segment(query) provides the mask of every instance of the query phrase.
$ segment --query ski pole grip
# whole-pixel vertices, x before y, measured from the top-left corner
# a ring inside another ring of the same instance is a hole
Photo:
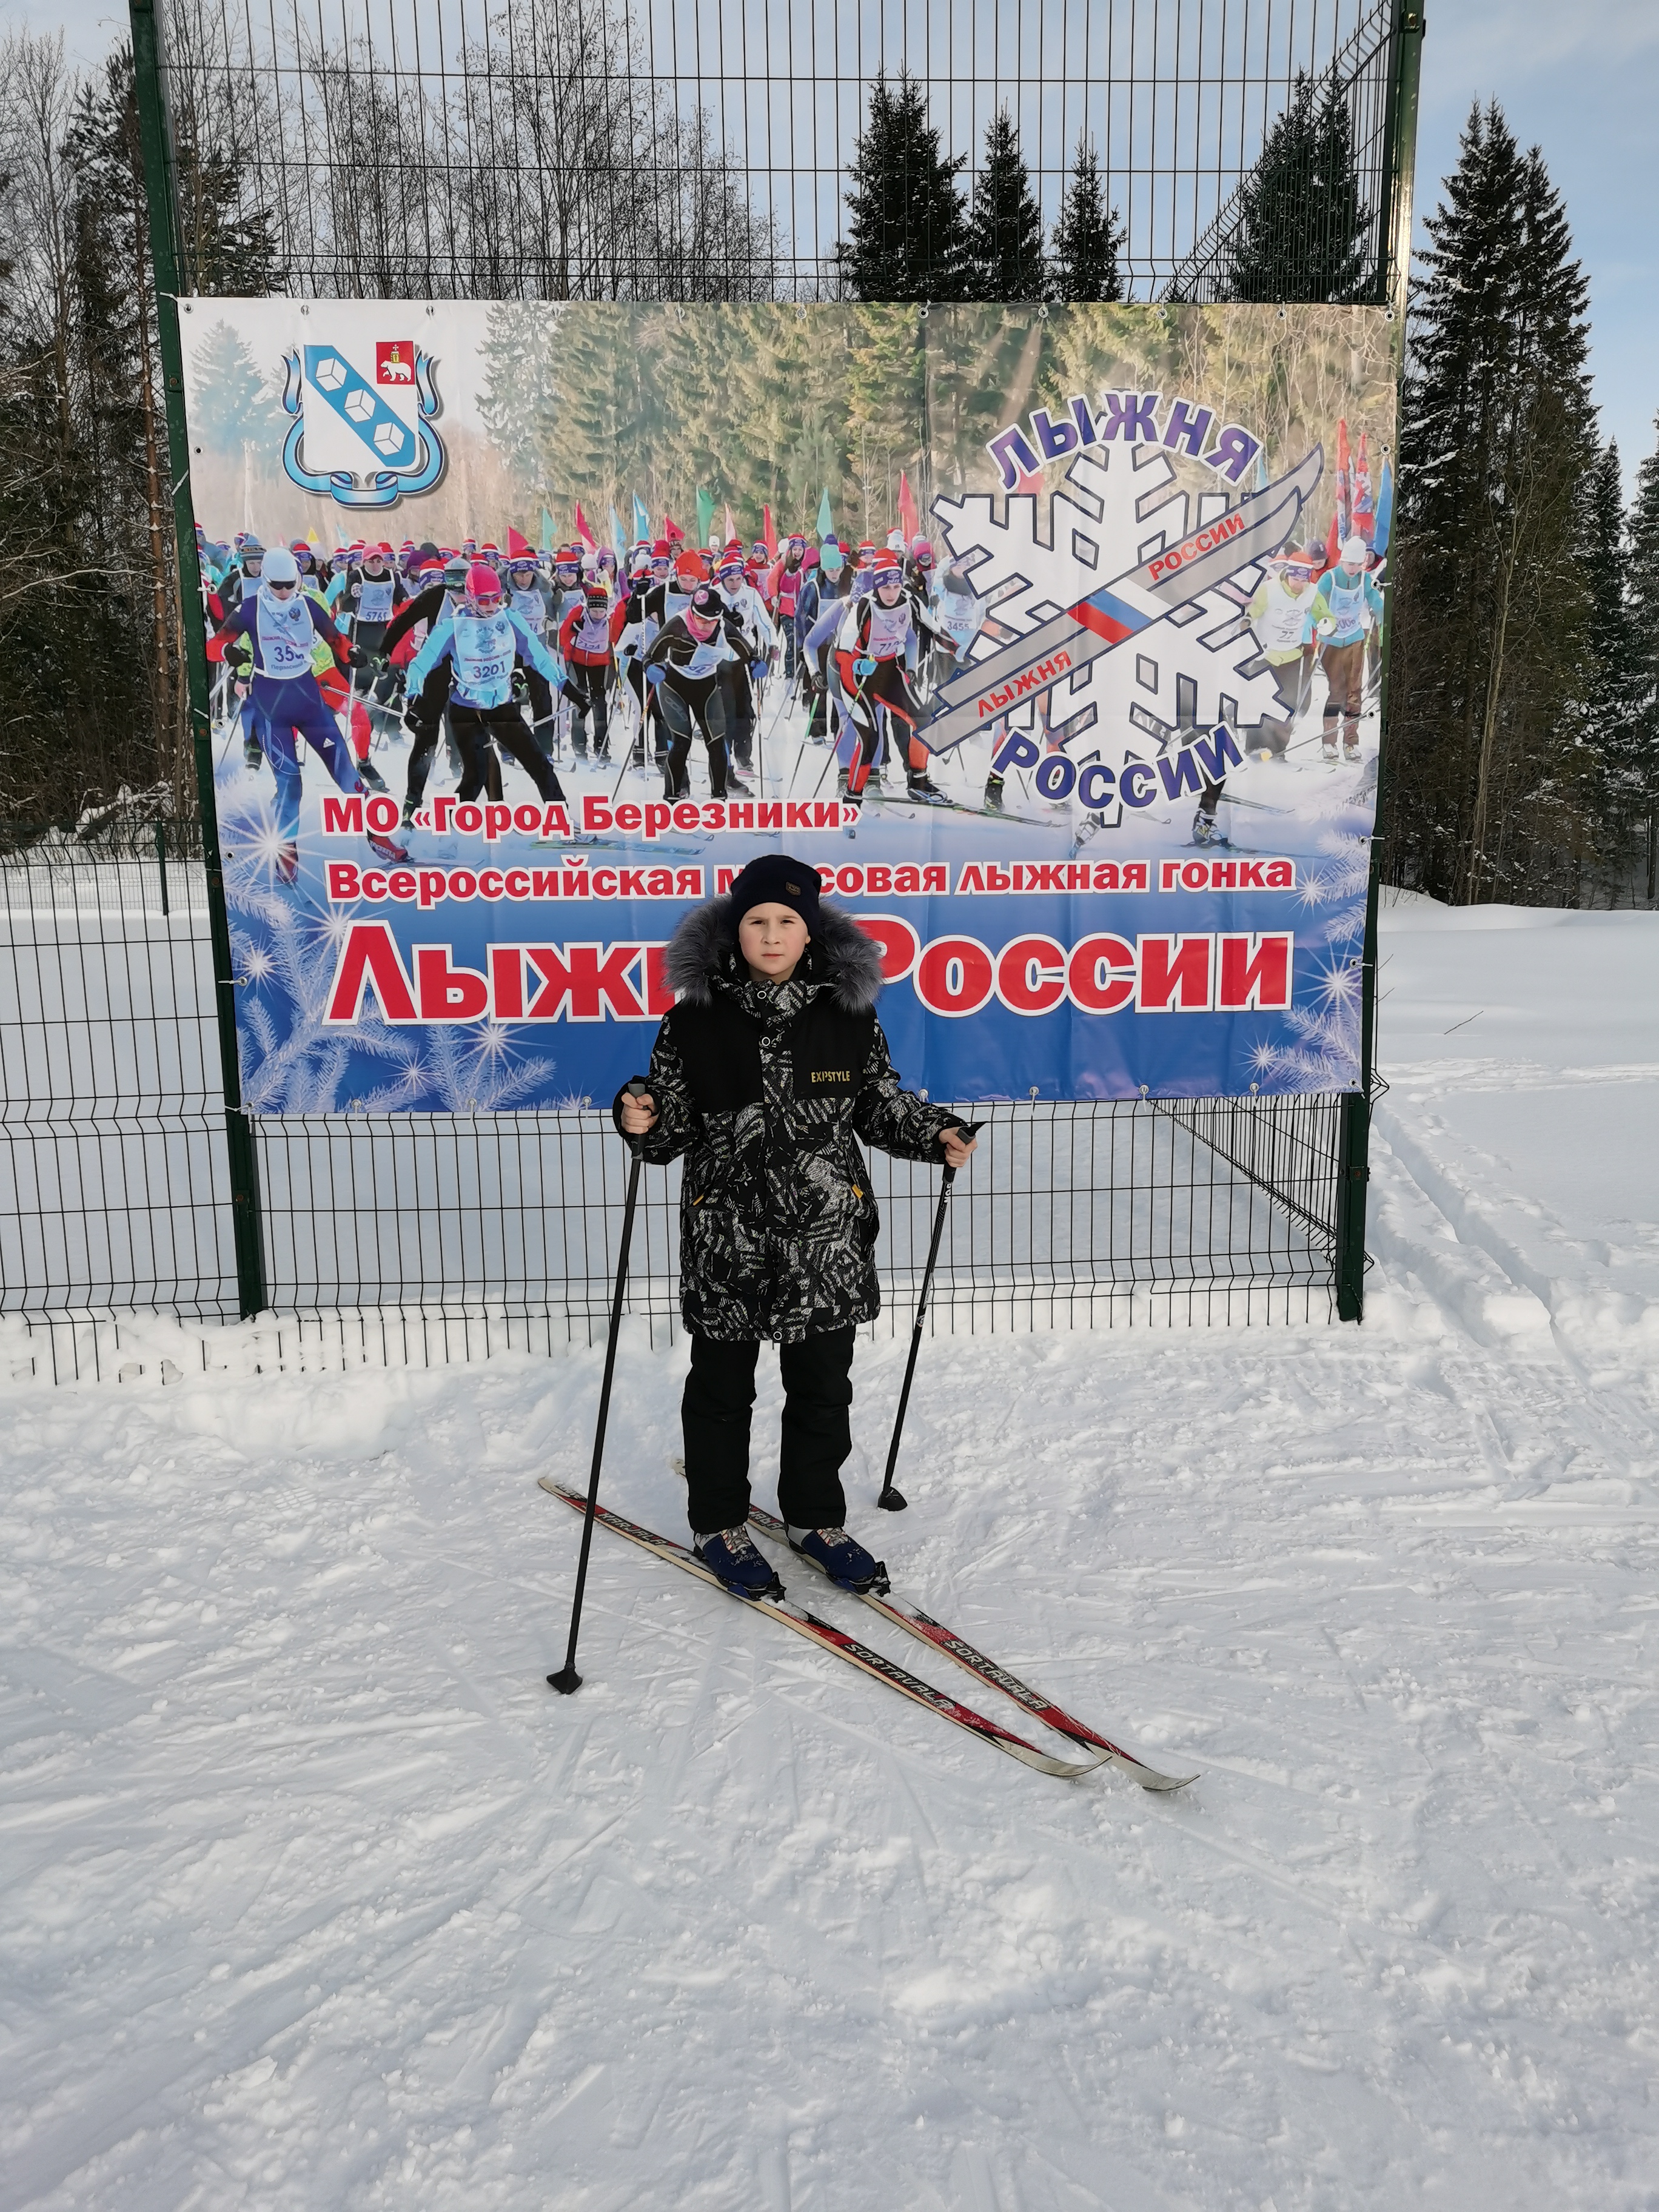
[[[647,1077],[635,1075],[625,1081],[618,1096],[618,1105],[624,1102],[648,1103],[655,1107]],[[639,1157],[638,1147],[643,1139],[640,1137],[629,1134],[622,1127],[620,1115],[617,1112],[616,1125],[625,1143],[635,1154],[636,1163]]]
[[[969,1123],[955,1122],[950,1125],[950,1129],[965,1140],[973,1138],[986,1124],[983,1121]],[[953,1183],[957,1169],[947,1161],[943,1174],[943,1183],[948,1187]]]

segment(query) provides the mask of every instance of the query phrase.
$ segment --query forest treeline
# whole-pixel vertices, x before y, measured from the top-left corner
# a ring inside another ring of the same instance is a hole
[[[909,76],[876,80],[849,165],[840,246],[808,284],[750,199],[708,116],[665,113],[637,70],[592,65],[616,33],[604,0],[520,0],[482,68],[459,70],[443,105],[419,78],[326,50],[304,55],[304,96],[280,106],[228,46],[229,12],[173,7],[173,82],[186,289],[230,295],[296,289],[351,295],[756,302],[839,297],[860,334],[844,355],[866,441],[839,463],[855,480],[893,465],[892,428],[921,368],[895,326],[856,323],[863,302],[1121,301],[1124,234],[1096,147],[1079,139],[1054,222],[1045,227],[1012,118],[994,115],[970,184]],[[1654,902],[1659,857],[1659,647],[1638,604],[1638,584],[1659,549],[1659,454],[1644,462],[1626,507],[1618,453],[1601,438],[1588,375],[1588,288],[1540,152],[1520,148],[1495,105],[1470,114],[1414,277],[1389,565],[1392,611],[1389,740],[1379,824],[1387,875],[1455,902]],[[0,734],[0,815],[16,823],[95,818],[127,791],[159,812],[192,807],[155,299],[131,53],[119,46],[86,77],[67,66],[61,40],[14,32],[0,43],[9,98],[0,117],[0,669],[9,709]],[[1205,260],[1205,299],[1346,302],[1366,296],[1377,210],[1367,204],[1342,88],[1299,79]],[[763,425],[791,499],[827,474],[805,409],[769,393]],[[619,407],[648,373],[695,387],[716,365],[676,359],[667,320],[655,361],[617,362]],[[941,393],[973,430],[970,381],[952,395],[942,349],[927,364],[938,440]],[[534,363],[504,362],[499,387],[519,392]]]

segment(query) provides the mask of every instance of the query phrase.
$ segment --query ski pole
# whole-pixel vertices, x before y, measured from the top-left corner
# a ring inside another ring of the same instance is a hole
[[[878,1508],[891,1511],[905,1510],[908,1501],[894,1486],[893,1475],[899,1451],[902,1433],[921,1343],[927,1307],[956,1169],[947,1164],[943,1172],[941,1188],[933,1221],[930,1246],[917,1304],[913,1334],[884,1473],[883,1486],[876,1502]],[[965,1138],[971,1139],[984,1124],[955,1125]]]
[[[563,1668],[547,1676],[548,1683],[562,1694],[573,1694],[582,1683],[574,1664],[596,1507],[631,1238],[643,1158],[637,1147],[633,1153],[627,1190],[617,1267],[575,1583],[567,1653]],[[631,1082],[624,1090],[629,1097],[649,1096],[642,1083],[637,1092]]]

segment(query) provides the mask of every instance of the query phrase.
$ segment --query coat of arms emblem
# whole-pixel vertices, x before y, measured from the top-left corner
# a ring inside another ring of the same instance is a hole
[[[375,343],[372,374],[366,376],[347,348],[331,342],[293,348],[284,357],[283,410],[292,418],[283,448],[283,467],[289,478],[307,491],[327,494],[348,508],[390,507],[404,495],[430,490],[441,479],[447,462],[443,444],[432,424],[440,410],[433,358],[410,341],[387,340]]]

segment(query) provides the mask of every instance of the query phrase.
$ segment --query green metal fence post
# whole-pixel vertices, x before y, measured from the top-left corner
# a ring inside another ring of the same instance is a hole
[[[1381,660],[1380,740],[1376,793],[1376,834],[1373,839],[1361,963],[1361,1061],[1359,1089],[1343,1097],[1339,1145],[1335,1282],[1339,1318],[1357,1322],[1363,1320],[1367,1194],[1377,994],[1379,872],[1377,842],[1382,831],[1389,716],[1389,670],[1394,594],[1386,594]],[[1395,393],[1402,392],[1405,363],[1420,58],[1425,21],[1421,6],[1395,0],[1385,134],[1383,207],[1380,210],[1378,301],[1393,313]]]
[[[191,489],[179,305],[182,257],[173,141],[167,112],[159,0],[130,0],[136,88],[156,295],[159,350],[162,374],[191,738],[203,839],[224,1100],[240,1311],[246,1318],[268,1305],[257,1165],[251,1118],[243,1108],[236,1036],[234,978],[216,816],[203,600]]]

